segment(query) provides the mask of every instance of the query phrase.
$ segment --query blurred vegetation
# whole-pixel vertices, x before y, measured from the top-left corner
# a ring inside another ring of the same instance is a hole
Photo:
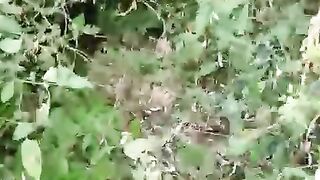
[[[119,179],[155,180],[188,179],[249,179],[320,179],[318,167],[320,154],[320,110],[319,75],[320,59],[319,48],[320,16],[318,12],[320,0],[156,0],[41,0],[0,0],[0,153],[0,177],[5,180],[46,179],[114,180]]]

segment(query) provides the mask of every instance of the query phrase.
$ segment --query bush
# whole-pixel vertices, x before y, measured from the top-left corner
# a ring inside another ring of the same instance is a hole
[[[319,39],[320,23],[318,11],[319,1],[299,0],[238,0],[220,1],[216,0],[158,1],[61,1],[5,0],[0,2],[0,67],[1,79],[0,110],[1,124],[0,129],[1,179],[215,179],[307,179],[320,178],[318,169],[319,145],[319,73]]]

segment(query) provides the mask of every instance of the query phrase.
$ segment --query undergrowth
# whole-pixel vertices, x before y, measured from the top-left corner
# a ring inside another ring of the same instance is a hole
[[[169,0],[158,1],[152,0],[109,1],[56,0],[0,0],[0,85],[1,89],[0,118],[0,179],[102,179],[135,179],[139,180],[174,179],[319,179],[319,111],[320,64],[319,45],[320,17],[318,13],[319,1],[303,0]]]

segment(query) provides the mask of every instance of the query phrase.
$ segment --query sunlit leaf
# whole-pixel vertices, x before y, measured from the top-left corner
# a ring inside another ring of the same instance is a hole
[[[82,29],[83,27],[84,29],[85,23],[85,18],[83,13],[81,13],[81,14],[77,16],[77,17],[72,20],[72,24],[73,28],[77,29],[78,30]]]
[[[141,136],[141,125],[139,120],[137,119],[133,119],[135,120],[130,121],[129,127],[130,131],[131,132],[133,137],[136,138],[137,138]]]
[[[245,5],[242,9],[239,17],[237,21],[238,31],[239,34],[244,34],[245,31],[251,31],[252,27],[252,25],[250,19],[248,18],[249,14],[249,6],[247,5]]]
[[[204,32],[205,28],[214,18],[217,19],[219,18],[218,15],[215,14],[212,1],[208,0],[198,0],[199,8],[197,12],[197,14],[195,24],[195,32],[200,35]]]
[[[22,43],[22,39],[16,39],[6,38],[0,41],[0,49],[7,53],[15,53],[19,52],[19,51],[21,48]]]
[[[228,149],[230,154],[235,155],[240,155],[244,153],[251,148],[252,145],[254,145],[252,140],[250,138],[246,137],[240,137],[232,136],[229,140],[229,149]]]
[[[218,68],[216,63],[212,62],[209,62],[202,64],[198,73],[197,74],[197,78],[198,78],[208,75],[213,72],[217,70]]]
[[[85,78],[81,77],[77,75],[69,69],[65,67],[61,66],[56,67],[58,68],[52,67],[50,67],[48,71],[44,74],[43,79],[49,82],[54,83],[55,83],[60,86],[63,86],[77,89],[82,88],[91,88],[94,86]]]
[[[19,140],[19,139],[27,137],[27,135],[28,135],[35,130],[35,127],[33,123],[22,122],[20,123],[19,123],[15,129],[13,136],[13,140]]]
[[[186,145],[186,146],[178,150],[178,156],[181,160],[183,164],[184,165],[188,166],[189,165],[194,166],[194,167],[202,165],[203,162],[206,154],[205,155],[206,149],[205,151],[204,147],[199,146],[195,145]]]
[[[0,25],[1,23],[0,29],[0,33],[8,33],[19,34],[21,32],[21,28],[20,26],[17,22],[13,17],[6,16],[4,15],[0,15]]]
[[[1,91],[1,100],[2,102],[6,102],[10,100],[13,97],[14,93],[14,81],[10,81],[10,82],[5,83]]]
[[[35,179],[38,180],[40,180],[40,176],[41,174],[42,168],[41,151],[37,141],[33,140],[25,139],[21,145],[21,152],[22,162],[23,166],[28,174],[29,175]]]

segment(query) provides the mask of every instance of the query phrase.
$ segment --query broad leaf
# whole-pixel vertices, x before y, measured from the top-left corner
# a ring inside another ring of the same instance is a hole
[[[13,18],[8,16],[2,15],[0,15],[0,25],[1,23],[0,29],[0,33],[7,33],[20,34],[21,30],[21,28],[17,21]]]
[[[16,39],[6,38],[0,41],[0,49],[7,53],[15,53],[19,52],[19,51],[21,48],[22,43],[22,39]]]
[[[61,66],[56,67],[58,68],[53,67],[49,68],[49,70],[44,74],[43,78],[44,80],[52,83],[56,83],[57,85],[62,86],[78,89],[83,88],[91,88],[94,86],[85,78],[81,77],[77,75],[69,69],[65,67]]]
[[[14,81],[9,82],[5,83],[3,89],[2,87],[1,96],[1,100],[2,102],[6,102],[10,100],[13,97],[14,93]]]
[[[19,123],[17,127],[15,129],[13,136],[13,140],[19,140],[19,139],[27,137],[30,133],[34,131],[34,125],[33,123],[21,122],[23,123]]]
[[[77,30],[80,30],[84,28],[85,24],[85,18],[83,13],[77,16],[77,17],[72,20],[72,27]]]
[[[196,20],[195,23],[196,33],[199,35],[203,34],[204,31],[206,26],[212,21],[213,17],[216,19],[220,18],[215,14],[212,1],[208,0],[198,0],[199,8],[197,12]]]
[[[33,140],[26,139],[21,145],[21,150],[22,164],[29,176],[30,176],[37,180],[41,180],[40,179],[42,168],[41,151],[37,141]]]
[[[133,137],[136,138],[140,137],[141,135],[141,125],[139,120],[137,119],[135,119],[131,121],[129,126],[130,130],[130,133],[131,131]]]

